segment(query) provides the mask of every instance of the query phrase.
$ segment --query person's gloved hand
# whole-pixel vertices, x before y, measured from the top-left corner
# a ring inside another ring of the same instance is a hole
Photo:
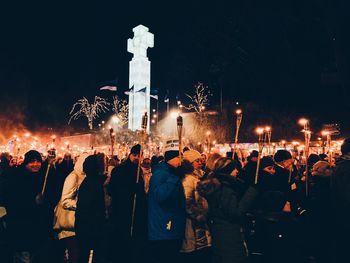
[[[36,195],[35,200],[36,204],[39,205],[43,204],[44,200],[44,198],[42,194],[40,193]]]

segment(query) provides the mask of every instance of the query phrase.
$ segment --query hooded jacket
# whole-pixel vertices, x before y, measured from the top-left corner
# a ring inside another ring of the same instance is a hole
[[[150,181],[150,186],[148,196],[148,212],[149,240],[181,240],[184,236],[186,217],[186,205],[181,176],[177,175],[174,169],[166,163],[161,163],[160,165],[156,166]]]
[[[241,225],[246,213],[251,207],[254,200],[258,192],[252,187],[247,187],[240,179],[224,174],[214,174],[214,177],[203,181],[198,184],[197,189],[201,195],[207,199],[209,207],[209,218],[211,227],[213,255],[213,262],[217,263],[232,262],[245,262],[247,256],[241,231]]]
[[[74,166],[74,170],[66,177],[64,184],[60,201],[64,209],[70,210],[73,214],[75,212],[77,205],[77,200],[78,190],[82,182],[85,178],[85,174],[83,171],[83,164],[85,160],[89,155],[88,153],[82,153],[78,158]],[[75,234],[74,230],[70,231],[65,230],[58,233],[58,238],[61,239],[67,237],[74,236]],[[71,222],[71,225],[74,225],[74,222]]]

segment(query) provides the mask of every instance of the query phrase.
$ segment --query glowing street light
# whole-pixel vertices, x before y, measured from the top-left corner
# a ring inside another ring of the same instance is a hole
[[[111,119],[113,124],[117,125],[120,121],[120,120],[117,115],[113,115]]]
[[[309,121],[307,119],[303,118],[302,118],[300,119],[299,119],[298,123],[303,126],[306,126],[307,125]]]
[[[179,111],[173,111],[170,113],[170,117],[173,119],[176,119],[178,117],[179,113]]]
[[[257,127],[259,128],[255,128],[257,129],[255,130],[258,135],[262,135],[264,132],[264,128],[260,127]]]

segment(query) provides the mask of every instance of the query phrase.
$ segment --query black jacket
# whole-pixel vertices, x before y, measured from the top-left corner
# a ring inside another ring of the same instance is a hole
[[[102,176],[87,176],[81,184],[79,188],[78,195],[77,208],[75,214],[75,226],[76,234],[79,239],[83,240],[87,243],[89,247],[95,247],[103,239],[105,232],[105,205],[104,201],[103,178]]]
[[[241,226],[247,212],[251,207],[258,192],[252,187],[246,185],[241,181],[228,175],[216,175],[215,177],[199,183],[198,188],[199,193],[207,199],[209,207],[209,214],[212,237],[213,237],[213,250],[214,262],[218,262],[222,263],[227,262],[246,262],[247,258],[241,231]]]
[[[36,203],[36,197],[41,191],[44,179],[44,175],[45,171],[43,169],[37,173],[32,173],[26,169],[24,165],[22,165],[17,168],[15,168],[8,174],[5,187],[5,207],[7,211],[7,221],[10,241],[15,249],[30,249],[35,248],[39,244],[46,241],[50,236],[52,228],[52,214],[46,201],[40,204]]]
[[[337,221],[337,225],[350,233],[350,156],[344,156],[338,161],[334,172],[332,176],[331,186],[332,192],[332,204],[335,210],[335,214]]]
[[[111,175],[111,180],[108,189],[112,199],[112,213],[111,217],[113,223],[123,237],[129,237],[132,218],[134,195],[136,192],[136,207],[135,212],[133,237],[147,238],[147,208],[146,195],[144,189],[144,182],[142,177],[141,168],[140,173],[139,183],[136,185],[137,171],[137,164],[134,164],[128,159],[118,167],[114,168]]]

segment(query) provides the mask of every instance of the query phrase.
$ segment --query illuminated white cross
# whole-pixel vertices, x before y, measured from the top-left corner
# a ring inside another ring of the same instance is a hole
[[[142,25],[139,25],[133,29],[134,34],[134,38],[132,39],[128,39],[127,47],[127,51],[133,54],[133,59],[142,58],[146,58],[147,56],[147,48],[150,47],[152,48],[154,45],[154,36],[152,33],[148,32],[149,30],[148,28]]]

